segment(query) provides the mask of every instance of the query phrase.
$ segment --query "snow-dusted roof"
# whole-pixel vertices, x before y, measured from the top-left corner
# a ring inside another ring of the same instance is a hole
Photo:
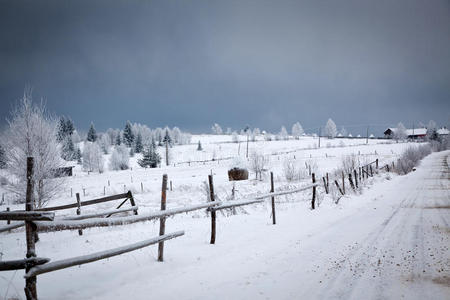
[[[437,132],[439,135],[447,135],[449,134],[449,130],[446,128],[440,128],[442,129],[438,129]]]
[[[425,128],[415,128],[413,129],[406,129],[406,134],[407,136],[418,135],[426,135],[427,131],[427,129]],[[387,128],[389,129],[393,132],[395,133],[397,130],[397,128]]]

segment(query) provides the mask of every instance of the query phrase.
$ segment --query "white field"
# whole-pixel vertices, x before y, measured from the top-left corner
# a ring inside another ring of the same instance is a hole
[[[394,240],[390,241],[389,231],[381,232],[382,241],[376,238],[377,226],[387,220],[407,198],[410,203],[416,185],[425,178],[431,178],[430,184],[447,184],[445,189],[433,192],[436,199],[448,205],[448,181],[439,181],[440,171],[432,170],[444,154],[434,154],[423,163],[427,167],[407,176],[381,175],[369,180],[359,192],[342,198],[338,205],[319,188],[319,207],[313,211],[309,209],[311,192],[277,197],[277,226],[271,225],[270,204],[257,204],[238,209],[236,214],[218,213],[217,245],[209,245],[210,221],[204,210],[169,218],[166,223],[166,233],[185,229],[186,235],[165,243],[165,263],[156,263],[157,247],[153,246],[109,259],[38,276],[38,295],[43,299],[146,299],[150,298],[185,299],[239,299],[258,298],[281,299],[304,298],[320,299],[325,298],[397,298],[401,297],[421,299],[431,295],[437,299],[444,299],[448,292],[448,249],[438,256],[444,267],[439,272],[422,257],[417,262],[408,255],[408,268],[390,269],[392,264],[399,262],[414,248],[423,256],[427,255],[423,247],[418,250],[407,239],[408,245],[397,245],[396,227],[392,228]],[[166,173],[173,185],[173,191],[168,191],[167,208],[206,202],[204,182],[212,171],[217,197],[222,201],[230,198],[232,186],[226,174],[231,161],[220,159],[238,155],[239,144],[228,142],[231,136],[193,136],[192,145],[176,146],[171,149],[172,158],[171,165],[155,169],[141,169],[136,162],[138,155],[131,160],[132,170],[86,174],[77,165],[74,177],[68,178],[61,196],[51,202],[50,206],[75,202],[75,192],[80,192],[83,201],[122,192],[132,190],[141,213],[159,210],[162,174]],[[317,166],[316,173],[318,178],[338,167],[344,155],[357,154],[362,164],[379,159],[382,166],[395,160],[406,147],[417,145],[406,143],[388,143],[384,140],[370,140],[367,146],[365,139],[322,139],[320,149],[313,149],[318,142],[318,138],[304,137],[299,140],[249,142],[250,153],[254,149],[271,156],[268,170],[275,172],[275,190],[291,189],[312,182],[309,176],[301,181],[288,182],[283,178],[282,165],[286,156],[295,157],[299,167],[306,170],[305,163]],[[122,246],[157,236],[160,222],[146,222],[124,226],[84,230],[83,237],[74,231],[41,234],[37,247],[38,256],[57,260]],[[26,247],[24,230],[20,229],[8,234],[0,234],[0,253],[2,260],[20,259],[25,256]],[[0,273],[0,297],[23,297],[23,271]],[[251,172],[249,181],[236,182],[236,200],[268,192],[270,185],[267,171],[262,181],[255,180]],[[372,249],[380,246],[390,253],[389,268],[371,269],[373,258],[384,257],[385,253]],[[112,208],[119,203],[110,202],[81,208],[83,213]],[[431,294],[413,292],[422,288],[420,268],[426,269],[430,277],[425,283]],[[389,284],[383,277],[385,271],[412,279]],[[432,239],[433,248],[448,246],[448,235],[439,243]],[[215,162],[185,164],[180,162],[210,159],[215,156]],[[447,226],[448,214],[436,220],[438,226]],[[246,143],[240,143],[240,156],[245,159]],[[15,205],[10,203],[0,208],[23,209],[23,205]],[[447,286],[432,283],[434,277],[447,281]],[[392,294],[384,294],[376,287],[387,287]],[[349,288],[351,281],[360,282],[359,288]],[[198,139],[202,144],[204,151],[196,151]],[[420,190],[425,196],[424,186],[420,184]],[[62,214],[75,214],[75,209]],[[409,290],[409,286],[415,286],[417,290]],[[374,241],[366,248],[368,240]],[[367,288],[371,294],[363,294]]]

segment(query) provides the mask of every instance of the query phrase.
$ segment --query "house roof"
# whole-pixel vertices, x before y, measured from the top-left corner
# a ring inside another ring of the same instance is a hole
[[[448,135],[449,133],[449,129],[448,129],[444,127],[445,128],[438,129],[437,132],[439,135]]]

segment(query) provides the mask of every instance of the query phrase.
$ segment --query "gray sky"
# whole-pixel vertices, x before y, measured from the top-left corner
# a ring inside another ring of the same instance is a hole
[[[35,100],[45,97],[50,112],[70,116],[79,128],[86,129],[93,120],[100,131],[110,127],[123,127],[126,120],[143,123],[152,127],[170,125],[193,131],[208,131],[214,122],[237,129],[247,124],[267,130],[279,130],[282,124],[289,128],[298,120],[306,128],[323,125],[330,116],[338,126],[360,124],[395,124],[402,120],[408,128],[413,121],[427,122],[432,118],[441,125],[449,124],[450,109],[450,2],[446,0],[393,0],[229,1],[69,1],[65,0],[45,1],[0,0],[0,118],[3,125],[12,105],[21,95],[26,84],[33,87]]]

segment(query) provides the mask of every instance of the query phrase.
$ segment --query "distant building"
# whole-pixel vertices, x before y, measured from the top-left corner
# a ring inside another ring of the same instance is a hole
[[[449,135],[449,131],[446,127],[442,127],[442,128],[437,130],[437,134],[440,136],[447,136]]]
[[[427,131],[427,129],[425,128],[417,128],[413,129],[406,129],[406,135],[408,139],[425,139]],[[388,128],[384,133],[385,138],[391,139],[394,138],[397,128]]]

